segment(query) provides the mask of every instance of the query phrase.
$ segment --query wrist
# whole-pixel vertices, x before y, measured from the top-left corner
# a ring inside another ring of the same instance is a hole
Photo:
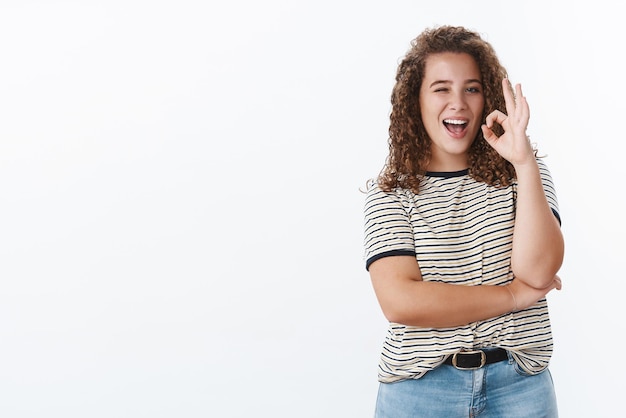
[[[511,288],[510,289],[510,285],[507,285],[505,286],[509,293],[513,303],[513,309],[511,309],[511,312],[517,311],[518,309],[517,301],[515,296]]]
[[[513,163],[512,164],[515,170],[518,177],[526,175],[528,173],[533,174],[539,172],[539,166],[535,157],[534,153],[524,160]]]

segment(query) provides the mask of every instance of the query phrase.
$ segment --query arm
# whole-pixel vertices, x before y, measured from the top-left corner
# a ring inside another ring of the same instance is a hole
[[[551,285],[542,289],[535,289],[516,279],[510,285],[504,286],[481,285],[477,286],[466,286],[423,281],[419,267],[414,256],[390,256],[378,260],[372,263],[369,270],[374,289],[380,305],[385,316],[389,321],[411,326],[434,327],[438,328],[458,326],[504,314],[517,309],[523,309],[533,304],[555,288],[560,289],[560,280],[556,276]]]
[[[548,204],[541,181],[537,163],[534,159],[526,165],[515,165],[518,181],[518,185],[512,255],[511,264],[515,277],[534,287],[540,288],[549,285],[561,266],[564,254],[564,243],[559,223]]]
[[[506,79],[502,82],[508,116],[497,110],[488,115],[483,130],[484,137],[491,146],[514,166],[518,182],[515,223],[513,240],[512,267],[515,277],[533,287],[540,288],[550,285],[561,266],[564,254],[564,244],[560,227],[548,204],[541,181],[539,169],[534,153],[526,134],[529,117],[529,106],[522,93],[520,84],[516,85],[516,93],[515,98]],[[499,123],[506,132],[498,138],[491,129],[494,123]]]

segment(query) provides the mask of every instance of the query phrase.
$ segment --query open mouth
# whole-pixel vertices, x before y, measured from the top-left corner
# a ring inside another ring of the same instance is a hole
[[[453,134],[458,135],[463,133],[466,128],[468,123],[466,120],[450,119],[445,119],[443,122],[447,130]]]

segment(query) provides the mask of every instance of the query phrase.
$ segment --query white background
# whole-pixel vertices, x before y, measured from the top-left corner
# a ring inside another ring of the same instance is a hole
[[[0,415],[4,418],[38,417],[370,417],[375,403],[377,362],[386,327],[362,261],[362,186],[378,173],[386,157],[389,99],[397,64],[418,32],[435,24],[459,24],[478,31],[494,46],[514,82],[521,82],[532,109],[529,133],[546,157],[557,187],[568,250],[561,273],[565,289],[549,295],[556,348],[551,367],[563,417],[616,417],[623,403],[624,260],[624,195],[621,177],[625,104],[623,44],[626,35],[622,14],[612,2],[392,1],[122,1],[0,0]]]

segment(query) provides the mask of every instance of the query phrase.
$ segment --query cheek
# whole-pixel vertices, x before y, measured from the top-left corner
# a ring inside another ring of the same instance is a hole
[[[482,120],[483,118],[484,111],[485,105],[484,100],[480,99],[482,100],[477,100],[473,107],[474,111],[473,112],[477,119]]]

